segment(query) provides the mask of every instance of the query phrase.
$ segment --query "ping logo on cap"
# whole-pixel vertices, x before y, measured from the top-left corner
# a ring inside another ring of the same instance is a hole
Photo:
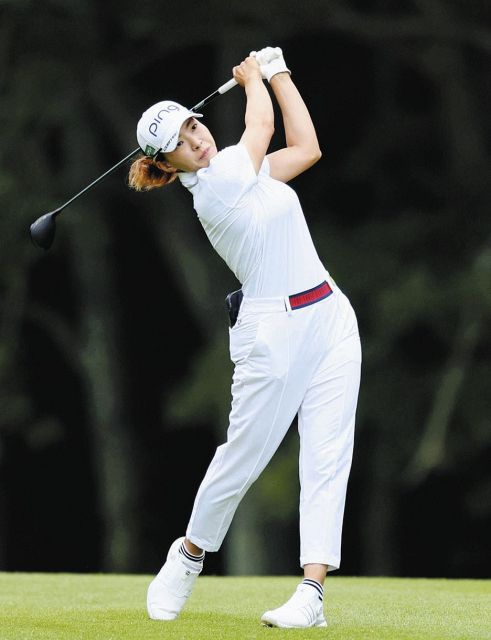
[[[150,124],[148,128],[149,133],[155,137],[157,136],[158,125],[162,122],[163,118],[162,114],[169,113],[175,111],[180,111],[181,109],[180,105],[171,103],[166,107],[160,109],[153,120]]]

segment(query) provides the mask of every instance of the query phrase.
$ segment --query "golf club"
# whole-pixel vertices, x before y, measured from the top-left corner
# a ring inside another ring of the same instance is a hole
[[[122,159],[116,164],[88,185],[82,190],[58,208],[39,217],[32,223],[29,230],[31,239],[34,245],[46,250],[50,248],[53,242],[56,230],[55,219],[67,206],[93,187],[142,150],[138,147]],[[237,84],[236,79],[231,79],[207,97],[190,109],[190,111],[197,112],[219,95],[224,94]]]

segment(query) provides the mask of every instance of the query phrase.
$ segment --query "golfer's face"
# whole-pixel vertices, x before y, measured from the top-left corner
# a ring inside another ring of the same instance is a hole
[[[181,128],[179,138],[176,149],[172,152],[165,154],[166,161],[176,168],[183,171],[196,171],[201,168],[208,167],[211,158],[216,155],[217,151],[214,139],[207,127],[200,123],[198,119],[192,117],[185,121]]]

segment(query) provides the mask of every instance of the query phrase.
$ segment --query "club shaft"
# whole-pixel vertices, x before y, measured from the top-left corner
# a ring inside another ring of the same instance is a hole
[[[110,174],[120,166],[131,158],[137,153],[142,150],[139,147],[133,151],[104,173],[88,185],[82,190],[78,193],[56,210],[55,215],[59,214],[66,207],[71,203],[82,195]]]
[[[233,87],[237,85],[237,81],[235,79],[230,80],[224,84],[211,94],[196,105],[189,110],[196,112],[205,106],[219,95],[221,95],[225,93]]]

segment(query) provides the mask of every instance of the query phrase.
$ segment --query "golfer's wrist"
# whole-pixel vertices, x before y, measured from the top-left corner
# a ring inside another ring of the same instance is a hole
[[[245,88],[249,86],[254,87],[254,86],[258,86],[263,84],[263,79],[259,72],[257,75],[252,75],[247,78],[244,82],[244,86]]]
[[[287,82],[291,81],[291,75],[289,71],[279,71],[272,76],[269,81],[270,84],[275,83],[280,83]]]

